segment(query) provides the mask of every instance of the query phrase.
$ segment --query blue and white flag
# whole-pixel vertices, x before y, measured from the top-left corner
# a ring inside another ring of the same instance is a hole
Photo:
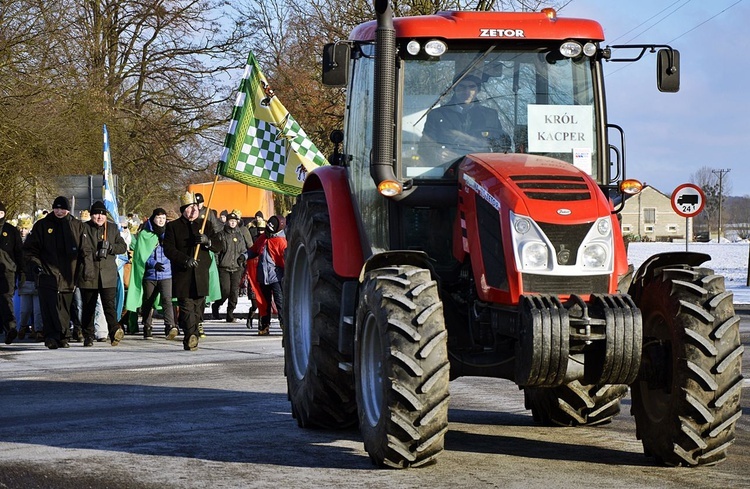
[[[120,218],[117,201],[113,188],[113,176],[108,133],[106,125],[103,125],[103,201],[110,218],[114,221],[117,226],[118,232],[121,231]]]
[[[117,201],[113,188],[113,176],[108,133],[106,125],[103,125],[103,202],[106,208],[110,218],[114,221],[117,227],[117,233],[122,233]],[[121,316],[125,297],[123,272],[124,266],[128,261],[128,256],[126,252],[125,254],[117,255],[116,260],[119,278],[115,297],[117,318]]]

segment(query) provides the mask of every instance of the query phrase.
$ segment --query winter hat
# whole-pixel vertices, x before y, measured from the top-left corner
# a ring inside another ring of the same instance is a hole
[[[220,214],[220,216],[225,216],[225,218],[229,214],[227,210],[222,210]]]
[[[268,221],[266,225],[266,231],[270,234],[275,234],[279,232],[284,229],[285,225],[285,218],[274,215]]]
[[[152,213],[152,214],[150,218],[152,220],[156,217],[162,215],[166,216],[167,214],[166,210],[162,208],[155,208]]]
[[[256,218],[264,219],[264,215],[263,214],[260,210],[256,212],[254,216]]]
[[[195,203],[200,204],[204,202],[204,198],[202,194],[200,193],[196,193],[195,196]]]
[[[90,213],[91,215],[100,214],[104,214],[106,217],[107,211],[106,207],[102,201],[97,201],[92,204],[92,205],[90,209]]]
[[[69,202],[67,198],[63,196],[58,196],[54,201],[52,207],[54,209],[59,209],[70,210],[70,206]]]
[[[235,213],[233,212],[227,215],[227,221],[232,220],[232,219],[235,220],[239,221],[240,219],[238,215]]]

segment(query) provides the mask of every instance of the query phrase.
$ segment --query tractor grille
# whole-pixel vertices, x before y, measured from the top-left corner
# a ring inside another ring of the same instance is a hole
[[[524,273],[522,276],[524,293],[541,293],[559,295],[566,295],[573,294],[584,295],[594,293],[608,293],[609,275],[583,276],[576,277],[566,276],[558,276],[540,275]]]
[[[504,257],[503,247],[503,243],[500,226],[500,220],[498,211],[477,194],[475,202],[477,211],[477,222],[480,239],[480,244],[486,276],[487,284],[492,287],[504,290],[508,290],[507,276]]]
[[[583,177],[575,176],[531,175],[517,175],[510,177],[527,197],[534,200],[557,201],[561,201],[565,202],[574,201],[590,200],[592,197],[591,193]]]
[[[556,258],[558,265],[575,265],[579,247],[580,247],[583,240],[591,228],[592,224],[588,223],[580,225],[562,225],[538,222],[539,226],[554,246]],[[568,257],[567,261],[562,258]]]

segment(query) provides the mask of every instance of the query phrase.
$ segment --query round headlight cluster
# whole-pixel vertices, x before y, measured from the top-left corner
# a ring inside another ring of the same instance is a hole
[[[597,231],[598,231],[600,235],[604,236],[608,235],[611,229],[611,223],[609,219],[600,219],[597,224]]]
[[[517,218],[513,223],[515,230],[520,234],[526,234],[531,228],[531,224],[529,220],[524,218]]]
[[[593,43],[589,42],[583,45],[576,41],[565,41],[560,47],[560,52],[564,57],[571,58],[575,58],[583,54],[589,57],[591,57],[595,55],[597,51],[597,46]]]
[[[548,262],[548,251],[547,247],[544,243],[535,242],[529,243],[523,248],[523,262],[525,267],[541,269],[542,268],[547,268]]]
[[[584,249],[583,256],[584,266],[592,268],[603,268],[607,262],[607,252],[604,246],[597,244],[589,245]]]

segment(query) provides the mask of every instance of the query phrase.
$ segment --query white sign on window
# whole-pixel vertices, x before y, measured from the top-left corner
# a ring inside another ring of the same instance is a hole
[[[588,105],[528,105],[528,140],[529,152],[536,153],[571,153],[574,149],[591,148],[595,147],[593,127],[593,107]]]

